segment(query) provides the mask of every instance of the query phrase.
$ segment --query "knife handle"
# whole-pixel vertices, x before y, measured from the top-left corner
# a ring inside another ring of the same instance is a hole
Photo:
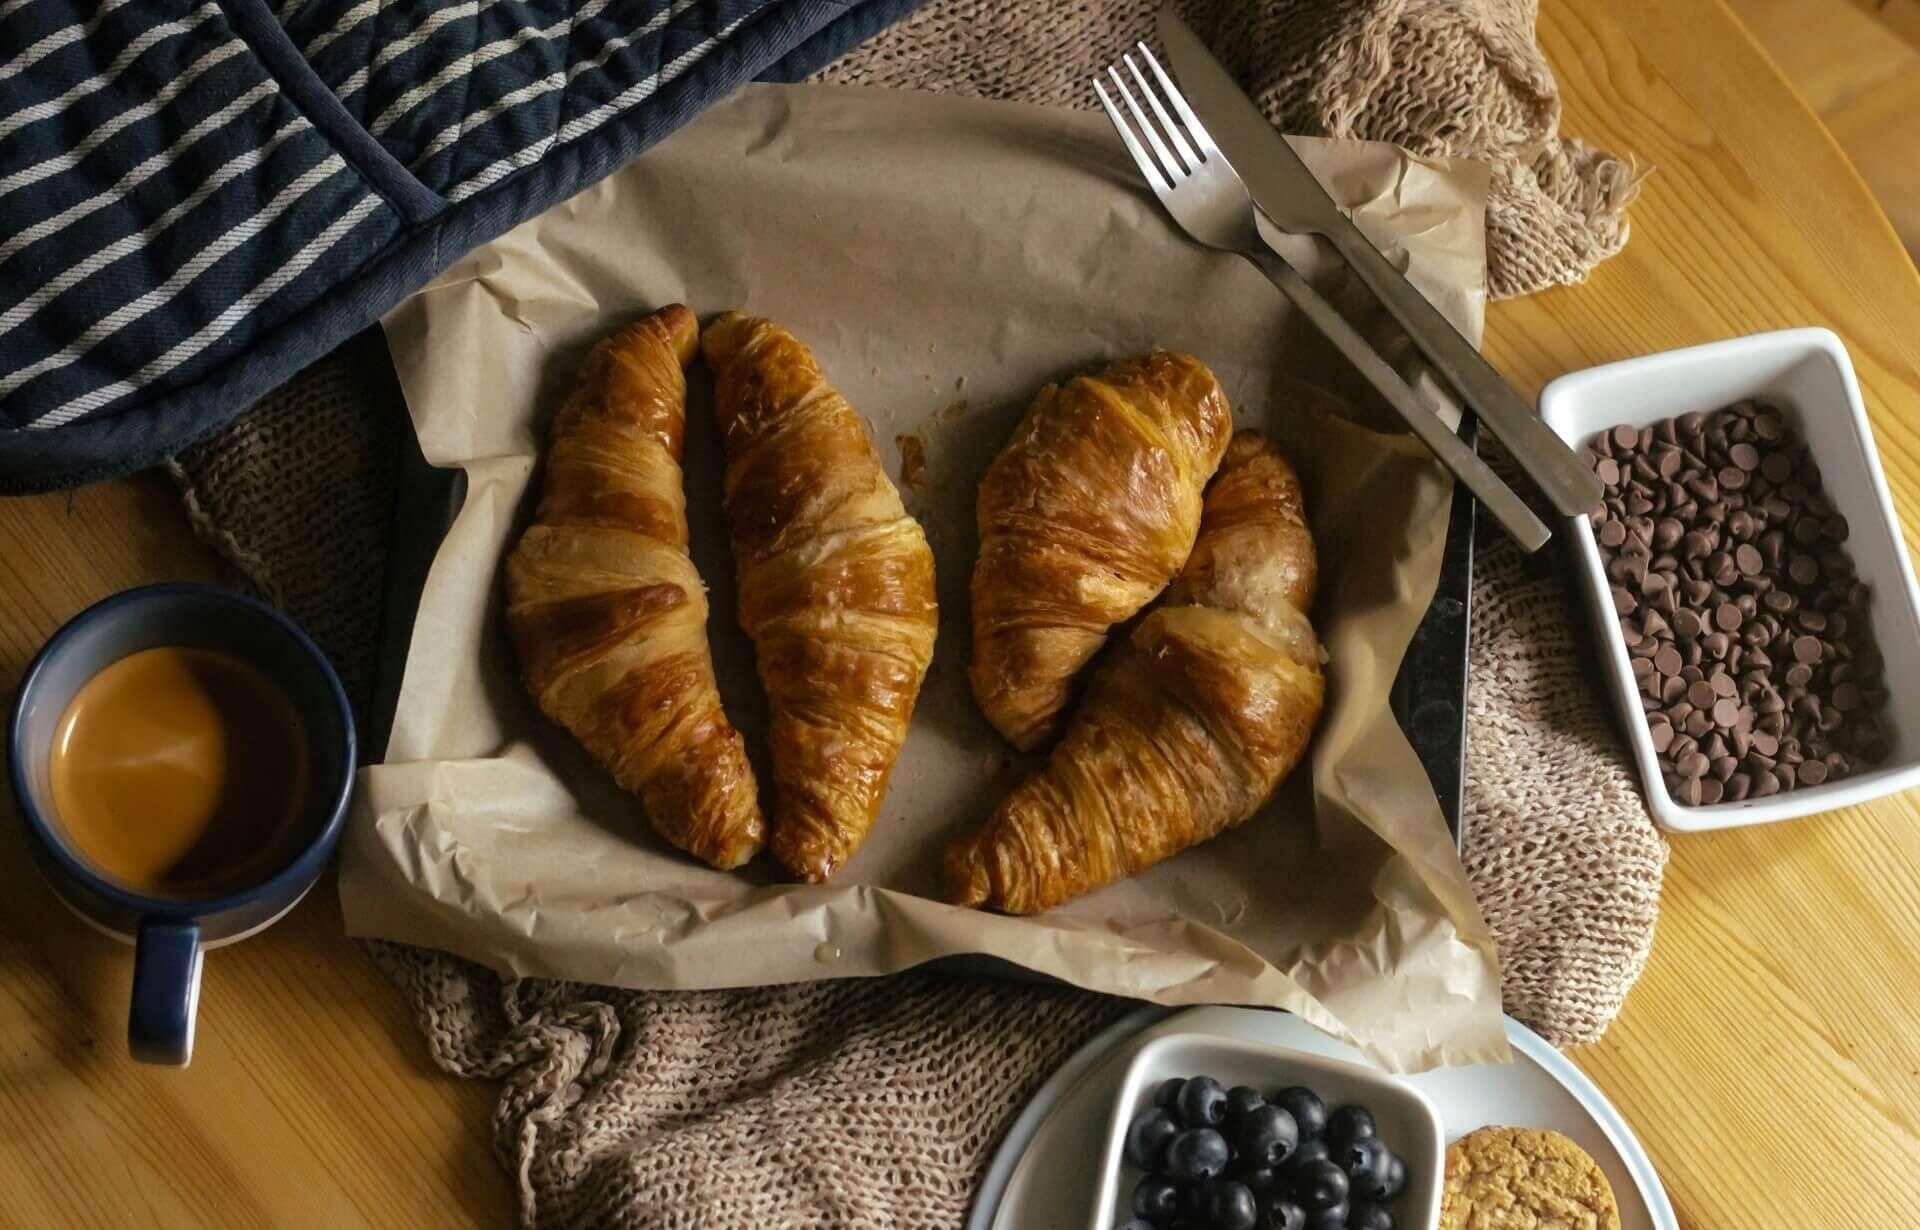
[[[1358,226],[1332,228],[1326,236],[1394,317],[1437,372],[1460,395],[1558,511],[1571,517],[1588,512],[1601,500],[1603,489],[1598,479],[1449,322],[1359,230]]]
[[[1381,395],[1444,466],[1466,486],[1522,550],[1535,552],[1549,540],[1552,534],[1523,500],[1427,406],[1349,323],[1283,259],[1262,247],[1240,253],[1257,266],[1315,327],[1332,342]]]

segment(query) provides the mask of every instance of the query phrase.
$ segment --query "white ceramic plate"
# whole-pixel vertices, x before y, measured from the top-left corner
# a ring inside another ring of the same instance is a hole
[[[1341,1060],[1365,1062],[1358,1052],[1285,1013],[1209,1006],[1172,1014],[1162,1009],[1142,1009],[1095,1037],[1060,1068],[1016,1119],[990,1165],[966,1224],[968,1230],[1086,1230],[1100,1182],[1102,1147],[1113,1097],[1134,1053],[1154,1038],[1171,1033],[1205,1033],[1308,1051]],[[1623,1230],[1678,1230],[1678,1222],[1654,1168],[1628,1126],[1584,1074],[1530,1030],[1509,1019],[1507,1029],[1516,1054],[1514,1064],[1447,1069],[1405,1078],[1435,1104],[1449,1142],[1477,1127],[1494,1124],[1553,1128],[1567,1135],[1593,1155],[1607,1175],[1619,1203]]]

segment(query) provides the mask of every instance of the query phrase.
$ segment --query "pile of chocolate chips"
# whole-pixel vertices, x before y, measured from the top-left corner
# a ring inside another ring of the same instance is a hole
[[[1592,467],[1607,489],[1591,517],[1665,784],[1686,805],[1736,801],[1834,780],[1887,757],[1889,740],[1876,715],[1887,699],[1867,612],[1868,589],[1843,548],[1849,525],[1824,495],[1817,466],[1779,412],[1748,401],[1710,413],[1690,413],[1643,428],[1617,426],[1590,441]]]

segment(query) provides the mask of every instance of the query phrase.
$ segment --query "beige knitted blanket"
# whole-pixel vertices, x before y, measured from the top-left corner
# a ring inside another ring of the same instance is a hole
[[[1030,1091],[1075,1047],[1131,1005],[1082,991],[923,974],[723,992],[654,993],[530,980],[511,982],[441,953],[374,943],[367,947],[415,1007],[433,1060],[451,1073],[500,1081],[495,1146],[518,1191],[520,1220],[534,1227],[956,1227],[998,1135]],[[1476,561],[1465,863],[1502,952],[1506,1008],[1560,1045],[1596,1039],[1616,1013],[1650,948],[1666,847],[1646,819],[1621,749],[1577,662],[1576,628],[1548,562],[1528,560],[1499,538],[1483,542]],[[1635,174],[1626,163],[1558,134],[1558,91],[1534,38],[1535,0],[1186,0],[1186,15],[1284,130],[1395,141],[1421,152],[1479,157],[1496,169],[1488,219],[1490,284],[1499,296],[1575,282],[1624,243]],[[370,684],[382,589],[375,582],[389,540],[403,409],[379,336],[366,335],[319,363],[175,465],[196,524],[259,588],[314,630],[363,704]],[[1064,6],[1019,6],[1000,0],[936,0],[821,74],[828,80],[1089,107],[1093,72],[1150,32],[1158,0],[1083,0]]]

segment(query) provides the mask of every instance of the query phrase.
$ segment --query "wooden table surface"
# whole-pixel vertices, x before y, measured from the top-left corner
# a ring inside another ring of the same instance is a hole
[[[208,960],[195,1064],[187,1073],[139,1068],[126,1059],[123,1032],[131,966],[125,951],[68,916],[30,870],[19,826],[0,821],[0,1225],[304,1226],[510,1224],[514,1203],[489,1147],[490,1089],[438,1074],[397,997],[343,933],[330,883],[272,931]],[[1684,837],[1674,842],[1657,941],[1646,973],[1606,1040],[1574,1054],[1640,1132],[1687,1227],[1914,1225],[1920,1200],[1920,813],[1911,795],[1789,825]],[[1839,148],[1718,0],[1546,0],[1540,33],[1566,92],[1565,128],[1654,166],[1633,216],[1633,242],[1585,286],[1494,306],[1487,331],[1490,355],[1528,394],[1559,373],[1645,352],[1788,325],[1828,324],[1849,342],[1908,537],[1920,522],[1920,278]],[[218,576],[214,559],[194,542],[165,477],[152,474],[0,506],[0,680],[10,691],[33,651],[64,619],[108,592],[153,579]]]

